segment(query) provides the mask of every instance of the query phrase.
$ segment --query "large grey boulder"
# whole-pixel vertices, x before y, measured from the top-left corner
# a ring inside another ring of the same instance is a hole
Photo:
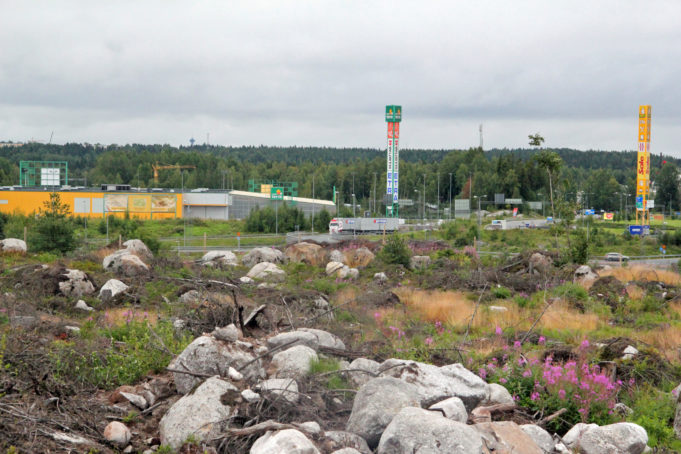
[[[437,412],[447,418],[465,424],[468,419],[468,414],[464,405],[460,398],[456,397],[452,397],[429,406],[428,410]]]
[[[488,384],[489,394],[488,398],[483,401],[480,405],[488,406],[500,404],[513,404],[514,402],[513,398],[509,391],[503,386],[495,383]]]
[[[255,386],[256,391],[263,393],[269,393],[275,396],[279,396],[290,403],[293,404],[297,403],[299,399],[298,387],[296,381],[292,379],[271,379],[262,381]]]
[[[548,454],[553,453],[554,449],[555,442],[550,434],[544,429],[536,425],[532,424],[527,424],[523,425],[520,425],[520,429],[528,435],[543,452],[544,454]]]
[[[581,430],[579,435],[574,437],[567,437],[574,428],[569,431],[563,438],[563,442],[569,448],[585,454],[604,454],[608,453],[639,454],[643,453],[646,448],[648,441],[648,437],[644,428],[636,424],[624,422],[603,426],[589,425]]]
[[[415,453],[442,454],[480,454],[484,453],[482,439],[475,429],[462,423],[445,418],[429,411],[414,407],[405,407],[392,420],[383,433],[376,454],[411,454]]]
[[[319,450],[315,446],[302,432],[294,429],[286,429],[284,430],[267,432],[255,441],[250,450],[250,454],[319,454]]]
[[[172,406],[163,417],[159,424],[159,428],[161,443],[168,445],[174,449],[178,450],[189,436],[194,436],[198,441],[212,438],[219,435],[226,428],[231,412],[230,406],[222,404],[221,396],[228,392],[239,393],[236,387],[218,377],[211,377],[204,382],[192,393],[184,396],[176,402]]]
[[[0,252],[6,253],[25,254],[27,251],[27,247],[26,243],[22,240],[14,238],[7,238],[0,241]]]
[[[594,429],[600,427],[596,424],[577,423],[567,432],[563,435],[562,439],[562,443],[567,447],[571,449],[577,447],[579,441],[583,436],[587,432]]]
[[[351,371],[346,373],[350,381],[354,386],[359,387],[363,385],[373,378],[375,378],[378,374],[378,370],[380,365],[378,362],[364,358],[357,358],[351,362],[347,368]],[[367,373],[360,371],[366,371]]]
[[[342,266],[345,262],[345,258],[344,254],[340,251],[336,249],[334,249],[329,253],[328,258],[329,262],[340,262]]]
[[[419,406],[420,396],[417,387],[408,383],[392,377],[374,378],[360,388],[355,397],[352,410],[345,429],[360,436],[366,440],[369,446],[373,448],[378,445],[381,435],[396,414],[406,407]]]
[[[282,282],[285,280],[286,274],[283,270],[273,263],[269,262],[260,262],[253,266],[247,274],[246,276],[254,280],[265,280],[273,282]]]
[[[136,255],[146,263],[150,263],[154,258],[153,254],[143,241],[139,239],[130,239],[132,240],[124,241],[123,246],[131,253]]]
[[[105,257],[102,263],[103,269],[112,271],[118,274],[130,277],[135,277],[141,275],[146,275],[149,271],[149,267],[136,255],[126,249],[121,249]]]
[[[487,422],[475,424],[473,427],[477,430],[483,439],[486,446],[491,452],[498,453],[512,453],[521,452],[524,454],[543,454],[542,449],[534,442],[532,438],[523,431],[515,422],[509,421],[500,421],[498,422]]]
[[[125,292],[129,287],[129,286],[119,280],[115,279],[109,279],[101,288],[99,294],[100,299],[106,301],[112,299]]]
[[[265,247],[258,247],[260,248],[255,248],[248,252],[242,259],[242,263],[244,266],[251,267],[259,263],[266,262],[277,264],[281,264],[285,262],[285,257],[283,253],[276,249]]]
[[[84,295],[89,295],[95,292],[95,287],[85,272],[74,269],[66,269],[66,273],[62,274],[67,279],[59,282],[59,289],[62,294],[66,296],[81,297]]]
[[[268,339],[267,344],[269,348],[273,348],[293,342],[290,346],[297,345],[306,345],[315,350],[319,350],[320,347],[324,347],[345,350],[345,345],[337,336],[322,330],[310,328],[301,328],[295,331],[278,334]]]
[[[356,434],[344,431],[325,431],[324,435],[330,442],[330,449],[353,449],[362,454],[373,454],[367,443],[363,438]],[[333,451],[337,453],[341,451]]]
[[[230,251],[209,251],[205,254],[204,254],[200,260],[200,263],[204,266],[214,267],[227,266],[238,266],[238,261],[236,255]]]
[[[458,364],[440,367],[418,362],[398,359],[388,359],[379,366],[379,376],[391,376],[415,385],[420,396],[420,402],[422,406],[426,407],[450,397],[460,397],[469,412],[489,395],[488,385],[479,377]]]
[[[189,345],[170,364],[168,368],[204,374],[213,374],[220,375],[227,372],[230,366],[238,370],[245,365],[245,369],[240,371],[246,379],[250,381],[265,377],[265,373],[260,360],[252,362],[256,357],[243,343],[220,341],[211,336],[204,335],[197,338]],[[201,379],[188,374],[178,373],[173,373],[176,388],[180,394],[187,394]]]
[[[277,378],[292,378],[296,379],[304,377],[309,373],[312,361],[317,361],[318,357],[315,351],[309,347],[304,345],[297,345],[277,353],[272,357],[271,365],[274,369],[274,376]]]
[[[553,264],[553,259],[549,256],[538,252],[534,252],[530,257],[529,262],[530,269],[534,271],[535,270],[541,273],[545,273],[548,272]]]
[[[324,251],[321,246],[315,244],[304,242],[296,243],[289,246],[285,249],[284,254],[290,263],[304,263],[315,266],[321,265],[324,259]]]

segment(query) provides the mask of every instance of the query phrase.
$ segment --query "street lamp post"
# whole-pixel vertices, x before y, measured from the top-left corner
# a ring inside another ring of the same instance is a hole
[[[452,214],[452,202],[451,204],[452,198],[452,173],[449,173],[449,219],[451,222]]]
[[[355,199],[355,195],[353,192],[352,196],[353,210],[353,237],[356,236],[356,215],[355,210],[356,206]],[[353,177],[353,188],[354,186],[354,175]]]
[[[425,188],[426,182],[426,174],[424,174],[423,183],[423,216],[424,224],[426,219],[425,202],[425,198],[426,192]]]
[[[440,192],[440,185],[439,172],[437,172],[437,190],[436,209],[436,218],[439,219],[439,212]]]

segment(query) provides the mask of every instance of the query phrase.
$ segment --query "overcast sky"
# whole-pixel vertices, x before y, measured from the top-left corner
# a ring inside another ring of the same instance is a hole
[[[527,134],[541,132],[550,147],[615,150],[636,149],[638,104],[652,104],[652,150],[681,157],[681,2],[677,1],[321,1],[50,1],[0,0],[0,140],[47,141],[54,130],[54,142],[189,144],[189,139],[223,145],[299,145],[385,147],[384,105],[403,105],[402,148],[466,148],[479,145],[478,124],[483,124],[484,148],[527,146]]]

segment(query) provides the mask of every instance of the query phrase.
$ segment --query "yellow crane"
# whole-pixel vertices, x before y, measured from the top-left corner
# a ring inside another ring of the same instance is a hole
[[[153,175],[155,184],[158,184],[158,171],[168,169],[196,169],[196,165],[162,165],[158,163],[152,165]]]

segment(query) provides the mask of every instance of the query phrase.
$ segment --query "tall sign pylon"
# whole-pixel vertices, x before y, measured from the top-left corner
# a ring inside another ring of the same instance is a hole
[[[399,134],[402,110],[401,106],[395,105],[386,105],[385,117],[387,124],[387,175],[386,198],[386,217],[398,217],[399,203],[398,205],[399,185]]]
[[[651,105],[640,105],[638,113],[638,139],[637,170],[636,197],[636,224],[643,225],[649,225],[649,198],[650,176],[650,143],[651,121]]]

